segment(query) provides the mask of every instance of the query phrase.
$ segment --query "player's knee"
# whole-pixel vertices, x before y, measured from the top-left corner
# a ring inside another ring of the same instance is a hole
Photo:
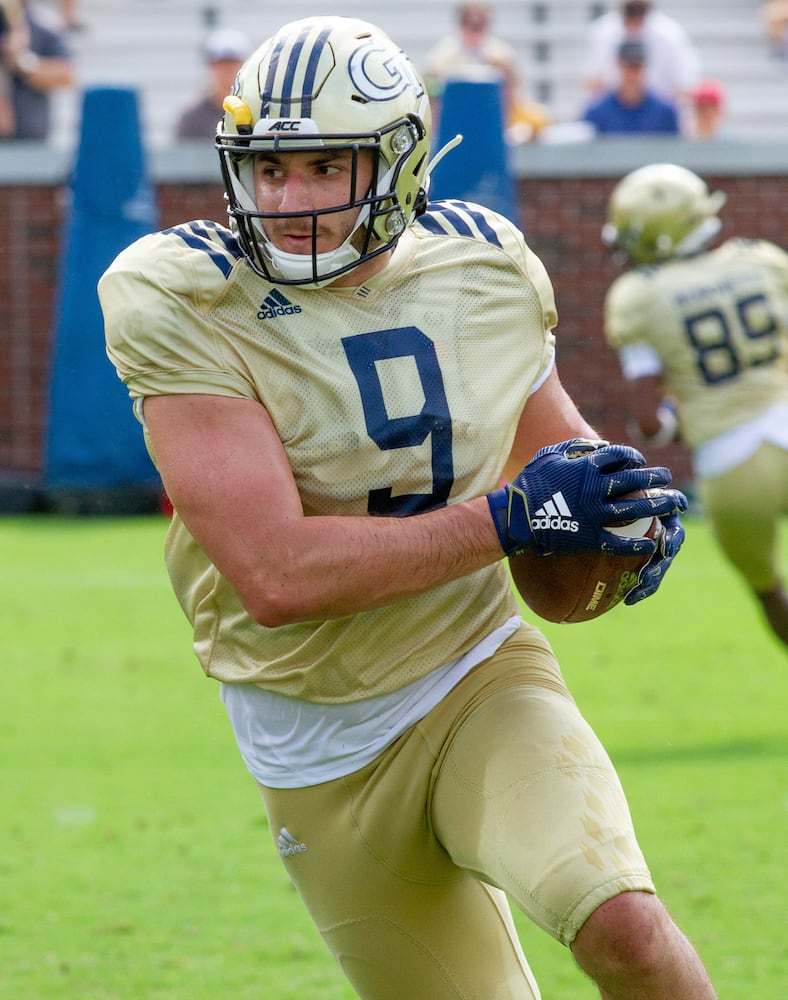
[[[619,976],[635,979],[646,978],[659,967],[663,957],[666,939],[670,935],[673,924],[659,899],[652,894],[632,891],[623,893],[601,905],[588,919],[581,929],[571,947],[575,959],[582,969],[595,980]]]

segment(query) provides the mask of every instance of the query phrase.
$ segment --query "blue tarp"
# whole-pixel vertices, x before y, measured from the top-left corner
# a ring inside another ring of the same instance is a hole
[[[105,355],[103,321],[96,290],[97,282],[119,251],[141,236],[158,228],[154,190],[147,173],[135,90],[123,88],[96,88],[87,90],[83,97],[80,138],[71,185],[72,200],[64,227],[55,315],[44,486],[59,488],[139,486],[158,483],[158,477],[144,447],[141,428],[133,416],[129,397]]]
[[[494,81],[448,80],[441,98],[437,138],[433,148],[437,152],[458,133],[464,137],[462,143],[448,153],[435,167],[429,194],[430,200],[459,199],[477,203],[494,210],[519,225],[515,183],[509,167],[502,108],[501,85]]]

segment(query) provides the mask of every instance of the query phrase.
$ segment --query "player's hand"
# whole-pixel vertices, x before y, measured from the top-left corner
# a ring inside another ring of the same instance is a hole
[[[685,531],[678,512],[660,518],[662,529],[657,538],[657,549],[647,564],[641,569],[636,587],[628,593],[624,600],[625,605],[632,605],[654,594],[682,545],[685,537]]]
[[[653,539],[624,537],[607,531],[605,526],[651,516],[664,517],[687,509],[687,498],[676,489],[654,489],[668,486],[672,478],[668,469],[661,467],[646,468],[646,460],[640,452],[628,446],[577,438],[540,449],[512,483],[486,495],[504,552],[509,556],[531,551],[540,554],[601,551],[617,555],[654,554],[658,545]],[[624,496],[641,491],[653,490],[653,494],[640,497]]]
[[[628,423],[627,429],[633,441],[643,447],[656,448],[662,447],[680,439],[680,431],[677,406],[672,399],[665,397],[658,403],[655,413],[658,424],[658,429],[651,434],[645,434],[637,422]]]

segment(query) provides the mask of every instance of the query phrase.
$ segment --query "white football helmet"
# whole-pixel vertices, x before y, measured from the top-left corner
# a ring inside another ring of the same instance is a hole
[[[333,16],[319,16],[291,22],[262,44],[241,68],[218,129],[216,140],[229,208],[245,255],[256,272],[271,282],[318,287],[394,246],[402,233],[426,207],[425,187],[430,143],[430,110],[425,87],[409,58],[379,28],[360,20]],[[258,211],[253,180],[253,158],[256,152],[314,151],[328,145],[353,151],[354,165],[360,148],[376,152],[372,184],[362,199],[349,192],[349,202],[327,209],[294,213],[312,220],[312,253],[303,255],[279,251],[266,236],[265,221],[278,216]],[[318,217],[323,213],[344,211],[359,208],[354,232],[336,249],[318,254],[316,247]]]
[[[725,193],[718,191],[710,194],[705,182],[691,170],[672,164],[653,164],[632,171],[615,186],[607,206],[607,221],[602,230],[602,239],[607,245],[621,247],[634,265],[651,263],[698,252],[720,231],[721,223],[717,216],[725,201]]]

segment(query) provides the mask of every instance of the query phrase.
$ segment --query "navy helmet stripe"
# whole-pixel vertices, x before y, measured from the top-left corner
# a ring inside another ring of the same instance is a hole
[[[285,43],[281,41],[274,46],[270,59],[268,71],[262,94],[261,117],[264,118],[269,116],[275,77],[278,66],[281,53]]]
[[[302,81],[299,86],[299,64],[302,63],[310,29],[306,28],[294,43],[288,54],[281,86],[281,93],[274,93],[275,81],[284,45],[278,43],[272,53],[262,98],[262,115],[266,116],[270,114],[271,103],[281,102],[277,113],[282,116],[310,117],[312,112],[312,100],[320,57],[331,32],[330,28],[323,29],[314,41],[308,52]],[[300,102],[300,108],[293,109],[293,105]]]
[[[308,32],[307,28],[299,37],[293,46],[288,57],[282,89],[281,98],[280,115],[286,117],[292,115],[292,97],[297,67]],[[302,111],[298,117],[306,117]]]
[[[327,28],[321,32],[316,40],[309,57],[305,73],[302,91],[305,99],[301,108],[300,117],[309,118],[312,112],[311,104],[319,60],[328,38],[331,29]]]

